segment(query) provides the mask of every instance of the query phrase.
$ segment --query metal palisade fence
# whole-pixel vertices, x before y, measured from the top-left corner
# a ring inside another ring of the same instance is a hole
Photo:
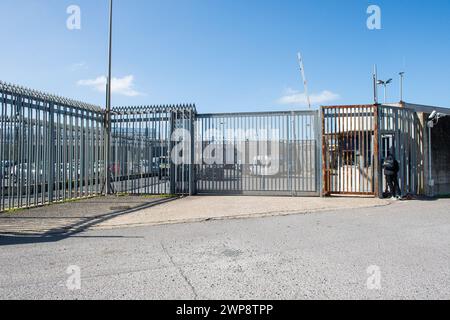
[[[150,106],[114,108],[112,114],[112,155],[113,163],[109,166],[112,173],[112,190],[117,193],[138,194],[194,194],[193,173],[193,142],[192,138],[193,128],[196,112],[194,105],[179,105],[177,106]],[[181,148],[177,155],[175,152],[180,144]],[[176,161],[181,156],[183,161]],[[185,143],[189,144],[184,147]]]
[[[107,188],[118,194],[153,195],[176,195],[211,194],[312,196],[341,194],[381,196],[385,187],[382,172],[382,162],[388,151],[392,150],[402,165],[399,175],[402,194],[419,193],[424,188],[423,173],[423,128],[414,110],[382,105],[332,106],[316,111],[287,111],[248,113],[198,114],[194,105],[145,106],[112,108],[111,116],[111,143],[106,147],[105,111],[100,107],[0,82],[0,212],[105,194]],[[111,162],[105,163],[106,153],[109,149]],[[106,182],[108,169],[110,181]]]
[[[104,152],[103,115],[101,108],[84,103],[0,82],[0,211],[6,211],[16,208],[31,207],[56,202],[93,196],[101,193],[104,179]]]

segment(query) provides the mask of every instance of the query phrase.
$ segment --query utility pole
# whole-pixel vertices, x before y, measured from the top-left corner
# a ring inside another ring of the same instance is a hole
[[[105,175],[106,173],[105,182],[105,194],[108,195],[112,193],[111,178],[110,163],[111,165],[111,88],[112,76],[111,78],[112,70],[112,35],[113,27],[112,29],[113,19],[113,0],[110,0],[109,9],[109,39],[108,62],[108,73],[106,93],[106,101],[105,124]]]

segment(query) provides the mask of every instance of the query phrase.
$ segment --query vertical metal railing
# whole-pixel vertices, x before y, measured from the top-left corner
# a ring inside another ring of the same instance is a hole
[[[415,111],[404,108],[380,105],[365,105],[363,106],[334,106],[322,108],[323,134],[323,176],[324,194],[353,194],[381,196],[386,190],[386,182],[384,178],[382,164],[389,152],[394,152],[394,156],[401,166],[398,175],[402,195],[418,194],[423,186],[423,138],[419,120]]]
[[[196,149],[196,191],[201,194],[254,194],[277,195],[319,195],[319,176],[320,168],[319,131],[318,112],[312,111],[297,111],[293,112],[240,113],[224,114],[198,114],[195,131]]]
[[[423,163],[424,159],[423,150],[423,139],[422,135],[423,129],[416,112],[410,109],[387,106],[380,106],[379,110],[381,143],[380,148],[381,164],[389,152],[393,152],[395,158],[399,163],[399,171],[398,175],[400,187],[402,195],[413,194],[418,194],[423,188]],[[386,181],[381,174],[380,192],[386,191]]]
[[[5,211],[36,206],[78,198],[89,197],[98,194],[101,190],[102,177],[104,169],[103,156],[100,150],[103,146],[103,112],[99,107],[1,82],[0,83],[0,211]]]
[[[322,107],[322,120],[323,126],[322,130],[323,168],[323,195],[338,194],[371,195],[376,195],[376,179],[378,162],[377,157],[378,134],[377,115],[377,106],[369,105],[359,105],[355,106],[338,106]]]
[[[0,82],[0,212],[104,194],[107,169],[111,174],[111,186],[115,194],[182,194],[189,195],[197,193],[295,195],[341,194],[376,195],[382,193],[385,187],[381,165],[389,149],[393,148],[400,165],[399,177],[402,194],[417,193],[423,188],[423,141],[421,124],[414,110],[380,105],[367,105],[323,107],[320,113],[312,111],[218,114],[197,114],[195,105],[127,107],[113,108],[111,146],[105,146],[105,113],[100,107]],[[105,148],[111,148],[111,163],[105,163]]]
[[[191,148],[193,141],[193,124],[196,113],[194,105],[179,105],[177,106],[165,106],[121,107],[113,108],[112,115],[112,153],[113,162],[109,165],[112,172],[112,186],[115,193],[134,194],[193,194],[193,152]],[[187,148],[181,149],[178,156],[190,155],[186,161],[178,163],[172,152],[180,145]],[[183,142],[189,142],[188,146],[184,146]]]

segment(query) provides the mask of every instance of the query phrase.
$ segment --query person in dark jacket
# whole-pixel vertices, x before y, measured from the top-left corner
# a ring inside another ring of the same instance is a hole
[[[389,188],[389,190],[393,198],[400,198],[401,194],[400,193],[399,183],[398,180],[399,164],[397,160],[395,159],[394,152],[391,150],[385,160],[383,164],[384,174],[386,178],[387,184]]]

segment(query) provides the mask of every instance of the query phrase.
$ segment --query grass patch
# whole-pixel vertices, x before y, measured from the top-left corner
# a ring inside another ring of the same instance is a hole
[[[98,196],[90,196],[88,197],[78,198],[62,200],[57,200],[51,203],[40,204],[38,205],[28,207],[18,208],[5,209],[2,213],[6,214],[10,214],[17,213],[33,209],[48,207],[58,205],[73,203],[95,198],[100,197]]]
[[[128,193],[116,193],[115,196],[118,197],[126,197],[131,195]]]
[[[7,209],[3,212],[6,214],[12,214],[21,212],[27,210],[27,208],[10,208],[12,209]]]
[[[117,197],[135,197],[133,196],[140,197],[146,199],[152,199],[169,198],[174,198],[178,196],[176,195],[169,194],[155,195],[140,195],[128,193],[118,193],[114,195]]]
[[[53,202],[55,203],[47,204],[49,205],[58,204],[62,204],[78,202],[99,197],[100,196],[90,196],[88,197],[79,198],[69,199],[64,200]]]
[[[162,195],[145,195],[141,196],[142,198],[149,199],[155,199],[164,198],[166,199],[178,197],[176,195],[166,194]]]

